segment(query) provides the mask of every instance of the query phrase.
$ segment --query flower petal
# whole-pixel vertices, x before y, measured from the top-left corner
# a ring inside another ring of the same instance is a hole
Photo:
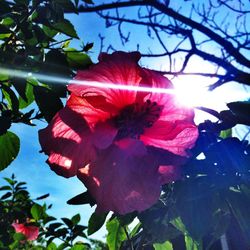
[[[20,223],[12,223],[12,225],[17,233],[23,233],[23,235],[25,231],[24,224]]]
[[[117,112],[111,105],[104,104],[102,105],[98,102],[98,107],[94,107],[92,104],[93,100],[89,102],[84,98],[71,94],[71,95],[67,102],[67,106],[71,109],[80,114],[81,114],[82,118],[83,119],[87,122],[90,127],[92,128],[94,127],[96,123],[105,121],[108,119]],[[99,105],[104,107],[106,107],[105,110],[100,108]],[[94,98],[101,99],[97,97],[96,97]]]
[[[35,226],[31,226],[20,223],[12,223],[12,225],[17,233],[21,233],[25,236],[27,240],[36,240],[38,236],[39,232],[39,228]]]
[[[161,191],[159,176],[157,170],[158,166],[154,162],[153,158],[146,155],[144,156],[135,156],[136,148],[138,149],[138,145],[135,145],[135,149],[131,151],[133,155],[129,156],[125,153],[123,147],[122,149],[117,146],[113,146],[101,153],[96,161],[88,166],[79,170],[78,176],[80,180],[82,180],[90,192],[97,203],[97,212],[102,212],[113,211],[121,214],[125,214],[134,211],[142,211],[148,208],[156,202],[159,197]],[[134,147],[130,141],[129,148]]]
[[[99,123],[95,126],[94,131],[90,136],[89,140],[98,148],[100,149],[104,149],[111,145],[117,133],[117,129],[110,124],[111,123],[105,122],[107,123]]]
[[[140,140],[142,140],[145,145],[153,146],[155,147],[164,149],[181,156],[189,156],[187,150],[192,148],[195,144],[198,137],[198,130],[196,126],[190,123],[179,121],[173,123],[158,121],[150,128],[146,129],[144,134],[140,136]]]
[[[162,185],[168,183],[170,183],[177,180],[181,179],[182,175],[181,168],[180,166],[168,165],[170,166],[160,166],[158,170],[160,177],[160,182]]]
[[[75,95],[83,97],[94,96],[100,96],[105,97],[102,104],[109,103],[120,109],[135,102],[136,92],[132,91],[113,89],[107,88],[93,87],[89,87],[85,85],[81,85],[78,82],[74,83],[74,81],[93,81],[104,84],[107,83],[138,86],[141,80],[140,69],[137,63],[141,55],[137,52],[128,53],[120,52],[115,52],[111,55],[105,54],[100,54],[100,62],[94,65],[87,70],[79,71],[74,79],[70,85],[69,83],[68,90],[70,91]],[[100,106],[100,99],[97,105]],[[95,107],[94,103],[91,104]]]
[[[145,145],[153,146],[155,147],[164,149],[181,156],[187,156],[189,155],[187,151],[187,150],[192,148],[195,144],[196,141],[198,137],[198,130],[196,126],[191,124],[186,124],[186,126],[181,129],[177,127],[172,130],[174,131],[170,131],[169,134],[164,135],[163,133],[161,135],[153,134],[152,130],[150,130],[151,134],[147,134],[141,135],[140,139],[144,142]],[[164,128],[161,131],[164,132]]]
[[[36,240],[38,236],[39,232],[39,228],[35,226],[26,226],[25,229],[25,233],[24,233],[28,241],[29,240]]]
[[[95,151],[92,145],[88,142],[86,138],[90,132],[90,131],[83,117],[67,107],[58,112],[48,126],[48,127],[39,131],[39,140],[43,150],[49,157],[47,162],[50,166],[57,174],[62,175],[66,177],[70,177],[76,175],[78,168],[82,167],[89,162],[89,160],[95,157]]]

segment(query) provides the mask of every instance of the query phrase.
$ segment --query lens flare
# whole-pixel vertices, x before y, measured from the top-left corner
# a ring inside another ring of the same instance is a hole
[[[0,77],[5,75],[13,77],[24,78],[29,78],[33,77],[37,79],[41,82],[51,83],[56,84],[61,84],[65,85],[71,83],[92,87],[105,88],[121,90],[134,91],[146,92],[166,94],[171,94],[176,96],[179,103],[183,105],[192,107],[201,106],[211,106],[211,104],[218,104],[218,102],[224,103],[228,102],[223,95],[214,91],[208,91],[208,86],[197,85],[190,87],[189,83],[186,86],[182,85],[181,86],[175,85],[175,89],[155,88],[140,86],[126,85],[110,83],[103,83],[95,81],[73,80],[69,78],[65,78],[56,76],[41,74],[37,73],[27,72],[19,70],[4,68],[0,68]],[[250,96],[248,92],[241,90],[234,90],[227,94],[227,96],[233,96],[239,100],[247,100]]]

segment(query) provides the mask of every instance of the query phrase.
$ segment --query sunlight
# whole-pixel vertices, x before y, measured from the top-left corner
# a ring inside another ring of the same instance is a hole
[[[105,83],[94,81],[73,80],[71,79],[52,76],[35,73],[26,72],[18,70],[9,69],[5,68],[0,68],[0,74],[13,76],[21,78],[28,78],[33,77],[39,79],[39,81],[51,82],[65,85],[70,83],[82,85],[91,87],[106,88],[121,90],[134,91],[147,92],[176,95],[178,102],[182,105],[189,107],[194,107],[201,106],[206,107],[217,110],[221,110],[227,108],[226,103],[236,100],[247,100],[250,96],[248,92],[247,92],[238,85],[236,87],[229,84],[227,86],[223,86],[213,91],[208,91],[208,86],[214,82],[214,79],[200,76],[179,76],[172,79],[175,89],[155,88],[131,85],[126,85],[115,83]]]

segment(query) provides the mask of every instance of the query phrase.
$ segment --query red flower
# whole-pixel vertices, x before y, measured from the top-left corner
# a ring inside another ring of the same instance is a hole
[[[192,148],[198,136],[198,131],[193,121],[193,110],[182,107],[177,103],[174,96],[169,94],[149,93],[115,89],[91,87],[77,84],[73,82],[67,87],[71,94],[64,109],[59,111],[48,126],[39,132],[40,142],[45,153],[49,155],[48,163],[55,172],[66,177],[77,176],[83,182],[97,202],[97,211],[113,211],[123,214],[133,211],[142,211],[154,204],[160,196],[161,185],[180,178],[180,165],[184,163],[188,156],[187,150]],[[109,83],[122,85],[143,86],[155,88],[172,88],[172,84],[168,79],[153,71],[140,67],[137,63],[141,55],[137,52],[127,53],[123,52],[116,52],[111,55],[101,54],[99,58],[100,62],[94,65],[89,69],[77,73],[75,80],[93,81],[105,84]]]
[[[39,232],[39,228],[35,226],[26,225],[21,223],[12,223],[12,226],[16,229],[14,230],[18,233],[21,233],[25,235],[27,241],[28,240],[36,240],[38,236]]]

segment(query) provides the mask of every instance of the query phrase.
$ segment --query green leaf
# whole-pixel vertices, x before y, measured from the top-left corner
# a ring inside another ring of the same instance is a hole
[[[20,148],[20,141],[18,137],[13,133],[9,131],[3,135],[0,136],[0,170],[2,170],[8,166],[17,156],[19,152]]]
[[[229,138],[227,137],[232,137],[232,129],[230,128],[231,129],[224,130],[220,132],[220,137],[224,139]]]
[[[47,247],[47,250],[57,250],[57,247],[55,243],[51,242]]]
[[[116,218],[112,218],[114,219],[110,220],[106,223],[106,227],[108,232],[107,238],[107,242],[109,249],[110,250],[115,250],[120,249],[121,244],[125,239],[126,241],[126,234],[118,219]]]
[[[54,116],[59,110],[63,108],[63,104],[59,97],[51,90],[47,88],[39,86],[35,86],[34,88],[34,92],[35,100],[40,110],[44,116],[44,117],[47,122],[50,122]]]
[[[19,241],[27,239],[26,238],[24,234],[20,233],[15,233],[13,237],[15,239],[13,240]]]
[[[4,96],[8,102],[8,105],[10,109],[13,109],[11,110],[15,113],[18,113],[19,102],[14,92],[11,88],[4,85],[0,86],[2,87],[2,91],[4,95]]]
[[[64,34],[65,34],[71,37],[79,39],[79,38],[76,32],[74,27],[70,21],[66,19],[63,20],[63,21],[53,24],[52,27],[57,30]]]
[[[29,79],[28,80],[26,85],[25,94],[27,101],[25,100],[20,96],[19,99],[19,109],[23,109],[30,105],[34,100],[33,87],[33,86],[38,84],[36,80],[31,78]]]
[[[71,220],[73,224],[73,225],[77,225],[80,221],[81,217],[80,218],[80,214],[78,214],[74,215],[71,219]]]
[[[43,217],[43,210],[42,206],[41,206],[38,204],[34,204],[31,209],[31,214],[33,218],[37,221]]]
[[[107,215],[107,213],[98,214],[94,212],[91,216],[88,223],[88,235],[90,235],[94,233],[100,229],[103,225],[106,219]]]
[[[199,248],[197,242],[192,239],[191,237],[187,236],[185,236],[185,238],[186,250],[198,250]]]
[[[2,19],[1,24],[8,26],[12,25],[14,22],[15,21],[11,18],[9,17],[5,17],[7,18]],[[2,7],[2,2],[1,4],[1,9]]]
[[[174,219],[169,222],[173,225],[180,231],[181,231],[184,235],[187,231],[184,224],[183,223],[180,217],[178,217]]]
[[[51,28],[45,25],[43,25],[42,28],[44,32],[48,37],[52,38],[58,34],[58,31]]]
[[[9,72],[10,71],[3,69],[0,68],[0,81],[5,82],[3,81],[8,81],[9,79],[9,74],[8,76]]]
[[[158,243],[153,244],[154,249],[157,250],[173,250],[173,247],[171,242],[167,241],[163,243],[162,244]]]
[[[0,186],[0,191],[12,190],[13,189],[9,186],[2,186],[1,188]]]
[[[93,64],[89,56],[86,54],[82,52],[77,51],[76,49],[70,48],[65,48],[64,50],[67,57],[67,60],[70,66],[77,69],[83,69],[88,67],[92,64]]]
[[[13,179],[15,178],[11,178],[11,179],[6,177],[2,178],[7,181],[12,187],[14,185],[18,182]]]
[[[86,250],[89,248],[85,248],[87,247],[83,244],[75,244],[74,246],[69,249],[72,250]]]
[[[142,224],[139,222],[132,230],[130,233],[130,236],[131,238],[137,234],[142,227]]]

